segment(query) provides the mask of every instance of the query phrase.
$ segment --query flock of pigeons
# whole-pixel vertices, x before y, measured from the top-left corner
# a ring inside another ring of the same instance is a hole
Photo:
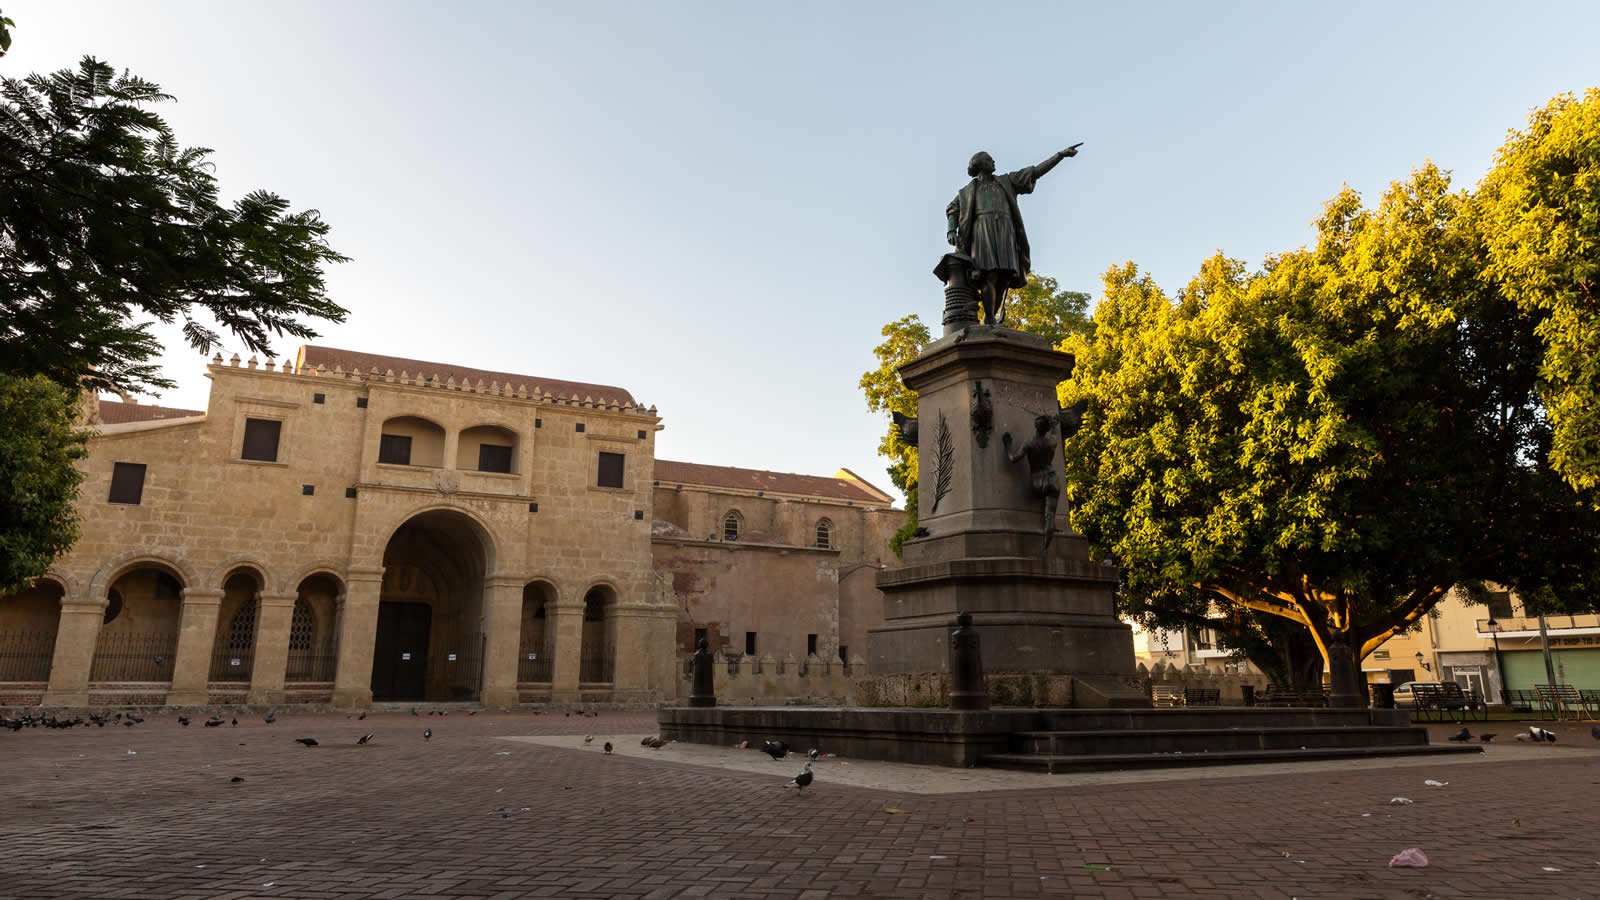
[[[1557,743],[1556,734],[1547,729],[1530,725],[1527,731],[1517,733],[1513,738],[1518,742],[1549,743]],[[1448,738],[1450,742],[1469,743],[1474,737],[1467,728],[1463,726],[1458,733]],[[1477,736],[1478,740],[1483,743],[1491,743],[1497,735],[1493,733],[1484,733]],[[1591,735],[1596,741],[1600,741],[1600,726],[1591,726]]]

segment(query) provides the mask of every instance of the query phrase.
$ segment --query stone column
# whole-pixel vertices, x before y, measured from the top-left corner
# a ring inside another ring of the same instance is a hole
[[[262,594],[258,595],[258,616],[251,681],[247,699],[250,704],[276,705],[286,702],[285,676],[292,618],[297,594]]]
[[[618,702],[642,702],[650,699],[648,667],[657,654],[663,652],[672,653],[672,647],[659,648],[651,646],[657,619],[655,608],[646,604],[619,601],[609,613],[615,616],[615,638],[613,646],[613,701]]]
[[[520,700],[517,689],[518,658],[522,615],[523,579],[490,575],[485,584],[485,612],[483,623],[486,640],[482,689],[480,701],[484,706],[516,707]]]
[[[82,707],[88,705],[88,686],[99,633],[105,614],[106,601],[74,600],[63,596],[48,685],[42,699],[42,706]]]
[[[380,567],[351,569],[347,575],[345,595],[339,621],[338,656],[333,703],[336,708],[366,708],[372,702],[371,679],[379,606],[384,569]]]
[[[561,600],[546,607],[547,642],[551,642],[552,664],[552,702],[576,702],[579,698],[579,686],[584,605],[581,599],[576,602]]]
[[[187,588],[183,590],[179,634],[171,685],[167,697],[167,706],[204,706],[208,701],[209,672],[215,643],[220,601],[224,593],[220,591]]]

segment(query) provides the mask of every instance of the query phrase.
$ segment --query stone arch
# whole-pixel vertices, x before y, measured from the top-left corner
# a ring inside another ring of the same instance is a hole
[[[54,583],[61,588],[63,602],[78,596],[79,585],[76,579],[69,574],[61,570],[53,568],[35,580],[41,582],[48,581]]]
[[[66,587],[57,579],[40,577],[20,592],[0,595],[0,682],[45,682],[49,680],[62,605],[68,595]]]
[[[249,683],[252,675],[260,618],[260,595],[267,587],[267,575],[252,563],[240,563],[227,570],[220,585],[221,593],[211,648],[212,657],[209,681]]]
[[[337,582],[342,593],[347,581],[344,568],[340,563],[329,561],[322,561],[310,564],[298,570],[289,578],[279,583],[276,592],[280,594],[289,594],[296,593],[307,579],[317,575],[325,575]]]
[[[812,546],[824,549],[837,549],[837,528],[829,517],[822,517],[815,524]]]
[[[620,595],[610,578],[595,579],[584,591],[580,644],[580,682],[605,683],[613,681],[617,618],[616,613]]]
[[[340,608],[339,599],[346,591],[344,579],[324,566],[313,566],[301,575],[293,586],[295,601],[291,615],[288,652],[286,663],[286,683],[315,682],[332,682],[335,676]]]
[[[717,533],[720,539],[724,541],[736,541],[745,533],[745,518],[740,510],[736,508],[730,508],[724,514],[719,525]]]
[[[104,605],[107,591],[115,581],[136,568],[147,566],[165,570],[177,580],[182,588],[189,589],[202,584],[190,566],[169,556],[145,551],[131,551],[108,560],[96,573],[91,580],[89,593],[84,599]]]
[[[461,428],[457,434],[457,452],[456,467],[458,471],[484,471],[497,472],[503,470],[495,468],[485,469],[481,466],[484,451],[477,449],[486,444],[504,445],[509,442],[509,457],[505,461],[508,474],[520,474],[518,460],[524,438],[519,430],[506,424],[495,422],[482,422]]]
[[[98,634],[91,665],[90,682],[164,683],[172,680],[182,620],[183,594],[197,585],[193,570],[160,556],[147,554],[130,554],[97,573],[94,584],[100,585],[91,598],[101,604],[105,612]]]
[[[236,554],[225,559],[212,568],[209,576],[204,584],[195,586],[211,590],[222,590],[225,582],[240,569],[253,570],[259,591],[266,592],[270,590],[271,579],[268,573],[273,571],[256,556],[248,554]]]
[[[518,682],[548,682],[552,680],[556,635],[554,620],[554,610],[560,598],[559,590],[552,580],[540,578],[526,580],[523,589],[519,629]]]
[[[485,554],[483,569],[485,576],[495,572],[499,548],[504,545],[489,524],[471,510],[449,503],[435,503],[413,509],[395,517],[387,527],[378,531],[385,536],[377,547],[378,557],[375,566],[382,567],[382,556],[401,529],[415,520],[430,513],[439,512],[453,513],[469,521],[473,527]]]
[[[446,462],[444,458],[447,430],[438,422],[427,416],[418,413],[398,412],[385,418],[380,428],[379,462],[385,462],[383,436],[394,438],[404,438],[405,462],[388,460],[389,464],[399,464],[433,468],[443,468]]]

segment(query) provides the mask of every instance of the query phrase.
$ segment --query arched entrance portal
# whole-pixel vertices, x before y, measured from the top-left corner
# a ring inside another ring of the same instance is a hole
[[[475,700],[481,691],[484,648],[484,577],[491,564],[492,545],[480,526],[462,513],[437,509],[411,518],[395,532],[385,551],[371,684],[374,701]]]

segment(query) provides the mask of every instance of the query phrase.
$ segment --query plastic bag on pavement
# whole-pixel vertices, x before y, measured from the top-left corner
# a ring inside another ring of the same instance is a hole
[[[1414,801],[1408,798],[1402,797],[1396,797],[1391,799],[1390,804],[1393,805],[1410,805],[1414,803]]]
[[[1402,851],[1391,859],[1388,865],[1390,867],[1415,867],[1420,868],[1429,866],[1428,858],[1421,849],[1413,847]]]

